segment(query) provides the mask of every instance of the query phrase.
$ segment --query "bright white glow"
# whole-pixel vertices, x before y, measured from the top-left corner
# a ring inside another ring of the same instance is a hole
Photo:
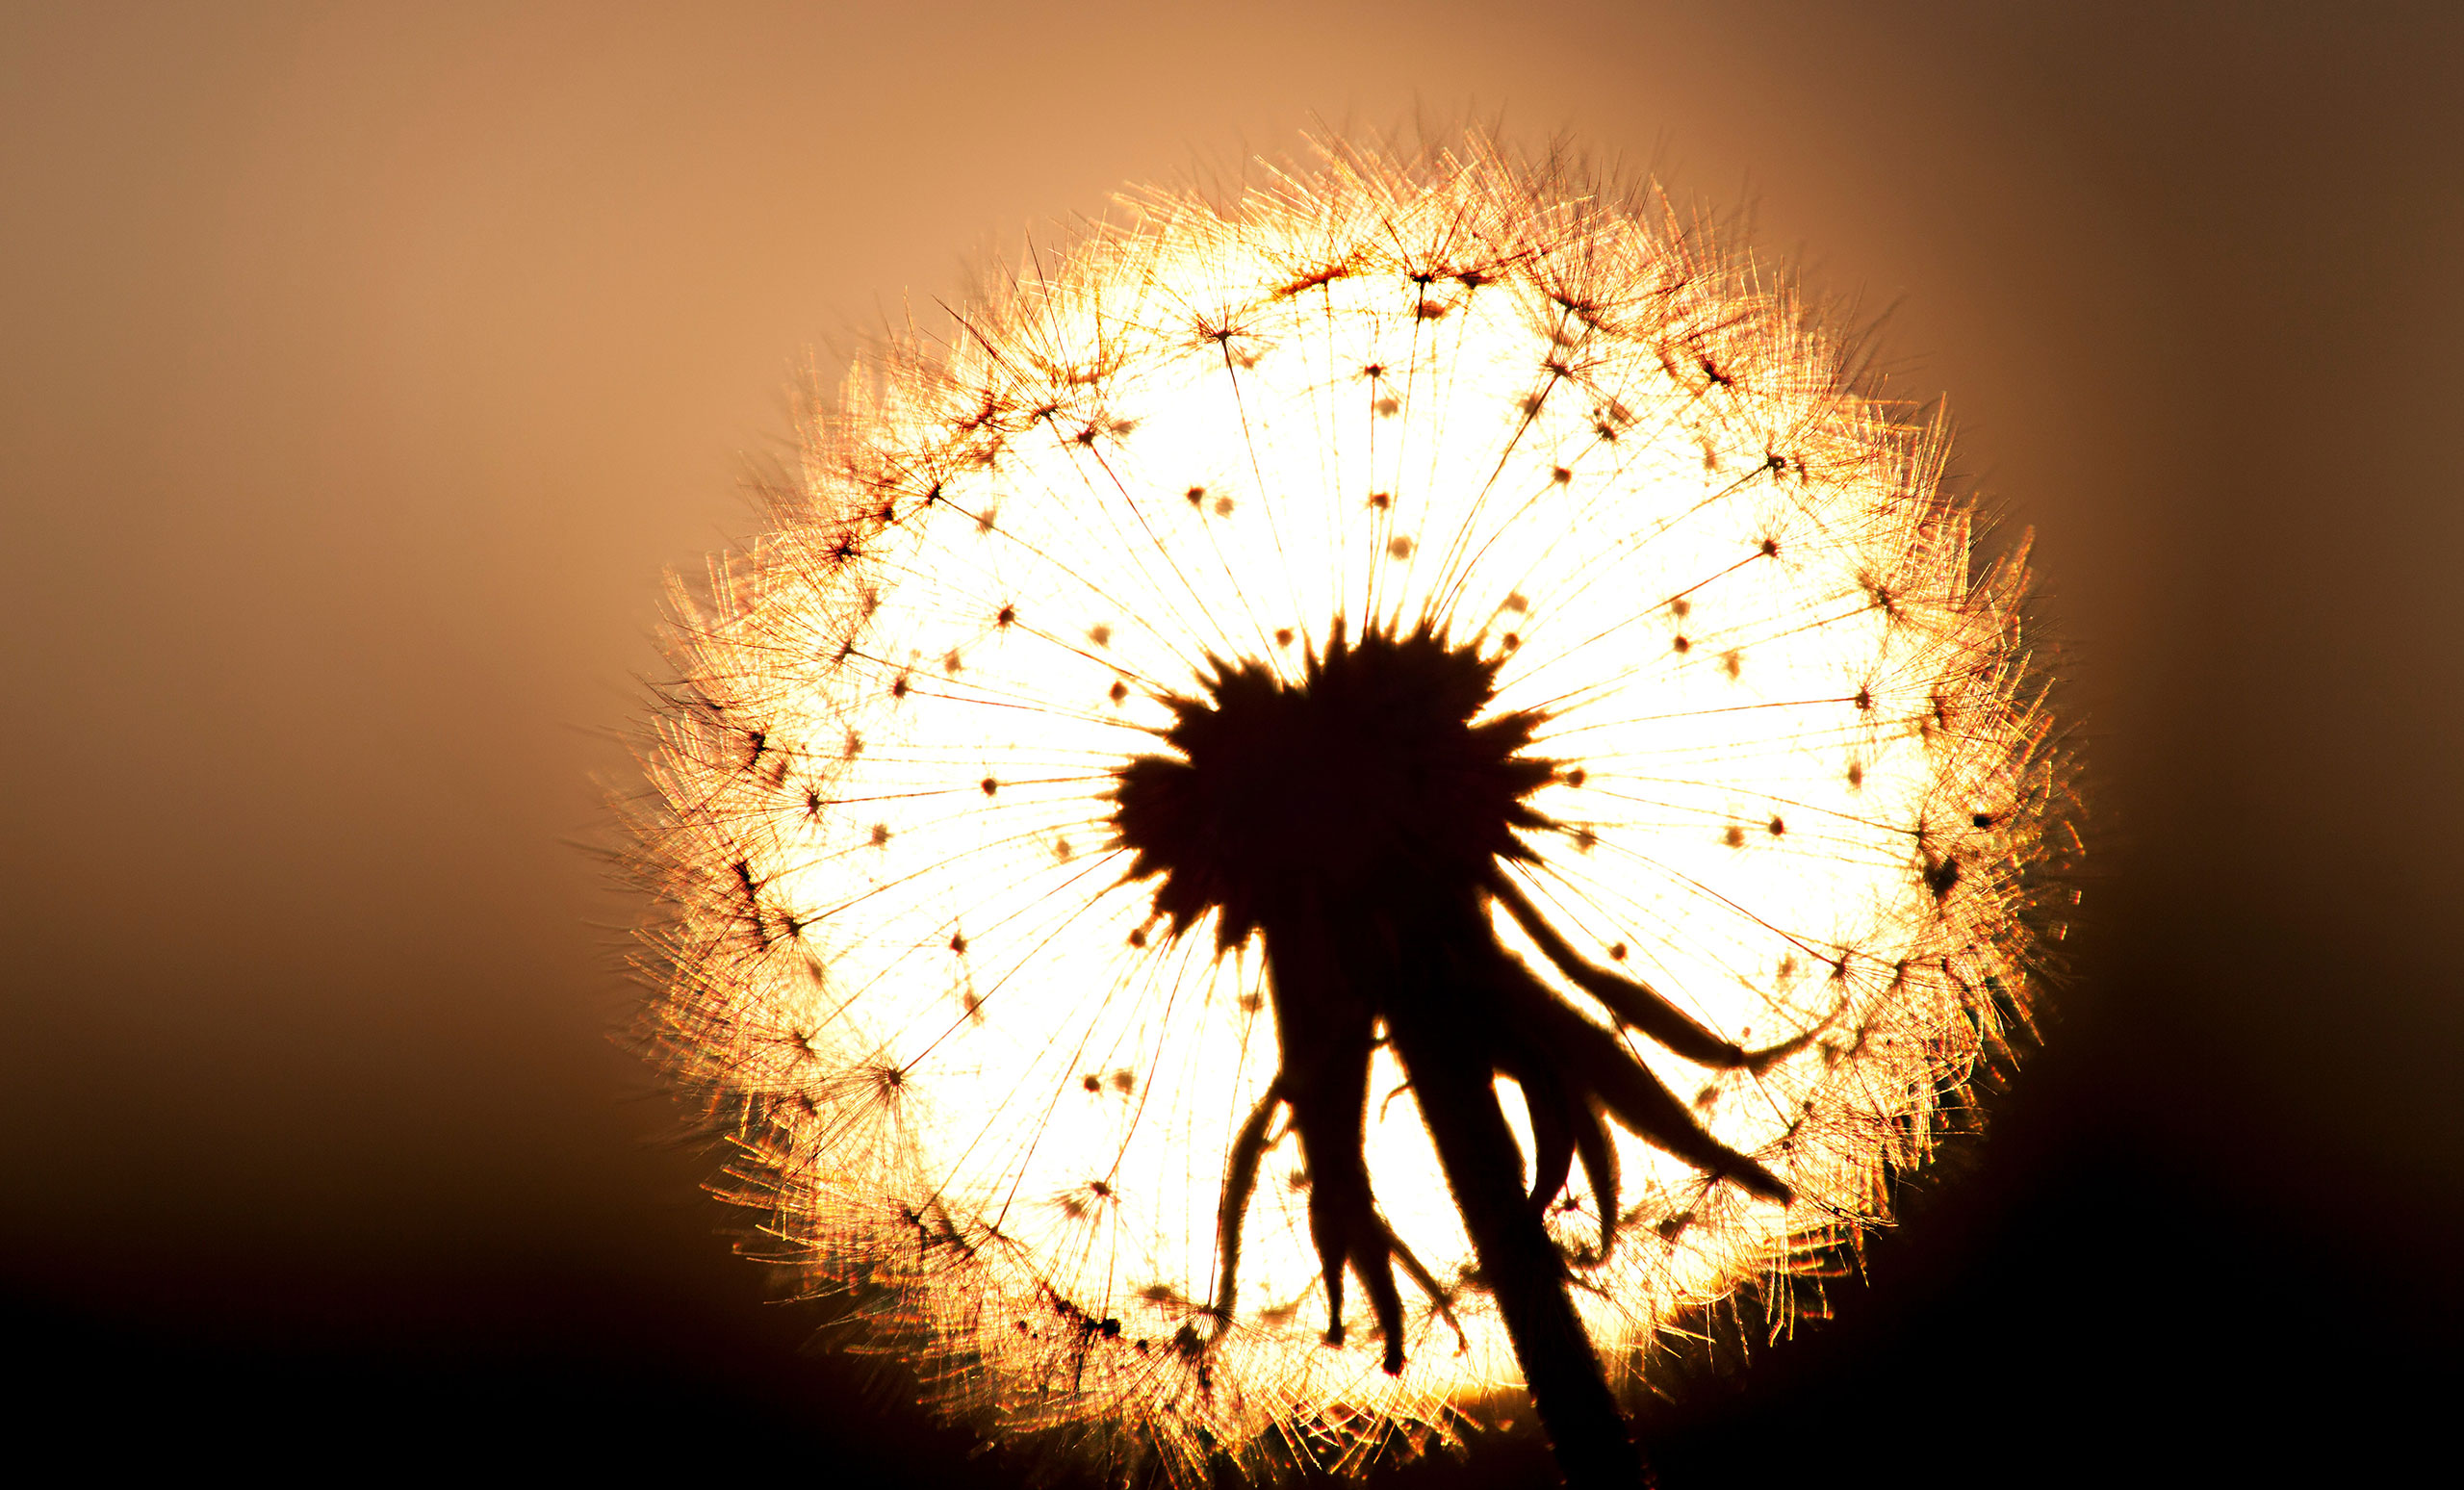
[[[1532,752],[1567,767],[1531,801],[1564,831],[1536,835],[1520,883],[1579,951],[1648,982],[1728,1040],[1762,1045],[1819,1029],[1802,1053],[1758,1075],[1691,1066],[1634,1035],[1628,1044],[1721,1141],[1768,1164],[1799,1195],[1790,1208],[1755,1200],[1619,1130],[1623,1212],[1610,1254],[1581,1171],[1552,1213],[1587,1323],[1617,1372],[1685,1311],[1785,1273],[1882,1210],[1886,1176],[1928,1152],[1937,1109],[2025,1006],[2026,906],[2055,787],[2015,625],[2016,562],[1971,583],[1967,513],[1935,491],[1942,440],[1846,385],[1839,349],[1784,295],[1681,226],[1471,148],[1415,169],[1344,152],[1222,207],[1157,193],[962,315],[943,347],[915,341],[862,371],[809,438],[803,489],[780,498],[776,531],[715,569],[706,600],[677,594],[679,687],[659,722],[643,854],[679,912],[650,935],[666,1047],[743,1146],[742,1178],[812,1288],[852,1290],[887,1343],[919,1360],[946,1406],[1015,1428],[1069,1424],[1091,1452],[1190,1468],[1206,1454],[1343,1453],[1329,1424],[1450,1431],[1449,1405],[1518,1379],[1400,1068],[1379,1052],[1367,1155],[1381,1212],[1450,1297],[1451,1317],[1407,1281],[1406,1368],[1389,1379],[1355,1293],[1348,1345],[1330,1348],[1295,1142],[1279,1138],[1246,1215],[1238,1310],[1212,1339],[1225,1156],[1279,1062],[1256,945],[1217,957],[1212,924],[1174,939],[1113,843],[1107,792],[1213,656],[1297,670],[1337,628],[1431,620],[1502,662],[1496,708],[1548,711]],[[1501,912],[1504,942],[1605,1024]]]

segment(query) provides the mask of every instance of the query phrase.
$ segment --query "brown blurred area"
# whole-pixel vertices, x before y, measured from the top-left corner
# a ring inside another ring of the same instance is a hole
[[[2453,1382],[2464,1172],[2456,925],[2464,514],[2464,13],[2442,6],[1421,4],[656,7],[7,4],[0,13],[0,559],[8,604],[0,1035],[0,1274],[18,1442],[75,1445],[94,1462],[375,1465],[507,1452],[551,1468],[678,1460],[835,1482],[994,1483],[1005,1471],[900,1404],[897,1382],[801,1349],[813,1319],[771,1303],[645,1072],[610,1040],[632,1002],[620,963],[634,905],[585,849],[612,838],[592,777],[623,778],[661,578],[755,526],[742,476],[786,450],[793,385],[1055,216],[1101,211],[1113,187],[1293,150],[1311,122],[1379,128],[1493,116],[1527,143],[1562,131],[1707,203],[1750,207],[1758,243],[1869,321],[1894,389],[1950,401],[1964,472],[2036,545],[2063,710],[2077,723],[2093,844],[2057,1022],[1958,1182],[1929,1191],[1823,1326],[1679,1390],[1650,1424],[1666,1485],[1749,1484],[1835,1464],[1838,1479],[2096,1477],[2353,1463],[2426,1436]],[[1532,1448],[1506,1444],[1398,1483],[1528,1483]]]

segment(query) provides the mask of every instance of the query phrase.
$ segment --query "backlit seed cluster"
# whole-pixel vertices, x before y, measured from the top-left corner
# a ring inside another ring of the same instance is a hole
[[[2058,773],[2019,630],[2020,564],[1972,559],[1969,512],[1938,491],[1942,434],[1850,384],[1841,346],[1781,289],[1645,198],[1474,144],[1408,165],[1341,148],[1222,201],[1154,192],[859,370],[807,437],[800,485],[775,495],[773,530],[674,595],[673,682],[656,715],[637,852],[668,910],[645,934],[655,1040],[737,1149],[731,1182],[809,1290],[850,1296],[874,1348],[902,1353],[944,1409],[1122,1468],[1357,1462],[1385,1444],[1448,1439],[1466,1401],[1514,1387],[1516,1367],[1399,1064],[1379,1051],[1364,1147],[1379,1213],[1414,1261],[1402,1374],[1387,1375],[1365,1320],[1330,1346],[1298,1146],[1272,1130],[1244,1212],[1237,1306],[1217,1310],[1226,1159],[1277,1074],[1277,1037],[1259,950],[1160,916],[1115,833],[1117,775],[1224,666],[1296,680],[1341,636],[1427,629],[1496,663],[1495,709],[1539,716],[1527,755],[1553,762],[1509,878],[1565,944],[1656,989],[1730,1042],[1803,1046],[1764,1070],[1701,1068],[1628,1032],[1627,1045],[1719,1142],[1785,1180],[1793,1204],[1758,1199],[1618,1129],[1614,1191],[1577,1176],[1547,1205],[1586,1327],[1629,1386],[1657,1335],[1749,1289],[1781,1328],[1795,1277],[1885,1213],[1890,1175],[1922,1162],[1978,1067],[2027,1016],[2040,869],[2060,828]],[[1572,1006],[1613,1025],[1502,909],[1497,935]]]

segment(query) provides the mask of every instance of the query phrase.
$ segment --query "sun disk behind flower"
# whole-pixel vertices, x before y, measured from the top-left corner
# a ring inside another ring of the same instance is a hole
[[[1160,192],[957,316],[946,343],[911,338],[862,370],[810,432],[801,486],[776,497],[776,529],[675,602],[678,681],[659,716],[640,853],[675,911],[647,934],[666,1057],[743,1148],[738,1175],[813,1291],[845,1291],[951,1412],[1053,1436],[1114,1471],[1364,1461],[1390,1442],[1450,1438],[1464,1402],[1527,1381],[1573,1476],[1630,1474],[1613,1400],[1656,1332],[1742,1288],[1782,1281],[1853,1228],[1883,1220],[1887,1177],[1928,1154],[1939,1107],[2026,1010],[2036,881],[2060,792],[2018,628],[2019,560],[1972,575],[1968,511],[1938,491],[1942,436],[1851,386],[1840,347],[1782,290],[1630,194],[1472,142],[1416,165],[1340,147],[1223,205]]]

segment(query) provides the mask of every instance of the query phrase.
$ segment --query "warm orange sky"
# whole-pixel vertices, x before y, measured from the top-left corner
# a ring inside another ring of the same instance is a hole
[[[606,840],[590,773],[621,773],[661,575],[751,528],[740,475],[785,449],[791,383],[1054,216],[1099,211],[1113,187],[1294,148],[1308,126],[1496,116],[1527,141],[1558,131],[1659,174],[1681,198],[1749,209],[1760,244],[1857,306],[1898,390],[1950,399],[1965,473],[2031,526],[2100,835],[2064,1021],[1974,1173],[1818,1337],[1680,1416],[1670,1485],[1720,1464],[1710,1423],[1766,1434],[1916,1396],[1983,1415],[1997,1381],[2110,1448],[2100,1401],[2195,1380],[2234,1412],[2315,1401],[2272,1366],[2404,1349],[2457,1319],[2451,1244],[2464,1202],[2451,1074],[2464,1020],[2438,931],[2451,919],[2458,806],[2456,410],[2464,406],[2464,27],[2441,7],[1843,6],[1423,4],[618,7],[0,6],[0,557],[12,604],[3,916],[19,952],[7,982],[0,1278],[76,1400],[181,1391],[244,1446],[254,1430],[205,1383],[380,1382],[440,1411],[588,1379],[599,1398],[513,1422],[597,1435],[666,1393],[745,1419],[770,1449],[871,1433],[874,1415],[813,1404],[794,1317],[765,1310],[639,1068],[606,1040],[631,997],[616,969],[632,906],[575,844]]]

